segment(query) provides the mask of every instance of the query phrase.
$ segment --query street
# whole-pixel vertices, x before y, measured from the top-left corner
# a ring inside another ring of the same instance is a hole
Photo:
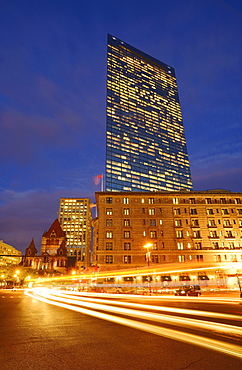
[[[75,293],[63,292],[54,292],[55,297],[51,297],[49,292],[37,292],[35,297],[31,291],[28,297],[22,290],[14,292],[3,289],[0,293],[1,351],[1,365],[4,370],[14,369],[19,370],[79,369],[116,370],[154,370],[211,369],[215,370],[232,369],[238,369],[242,367],[241,327],[242,307],[239,300],[210,302],[205,299],[186,297],[138,297],[110,295],[105,297],[79,296]],[[198,343],[200,339],[221,348],[212,349]],[[207,312],[207,316],[198,316],[201,310]],[[211,321],[211,327],[201,320]],[[219,327],[219,323],[230,327]],[[186,338],[191,338],[190,344]]]

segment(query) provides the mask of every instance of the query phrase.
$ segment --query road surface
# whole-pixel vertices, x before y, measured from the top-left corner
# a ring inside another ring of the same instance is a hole
[[[241,344],[242,306],[239,300],[210,301],[205,299],[186,297],[138,297],[110,295],[105,297],[79,296],[62,292],[60,296],[53,297],[48,291],[27,295],[22,291],[11,292],[6,290],[1,290],[0,297],[1,348],[0,368],[4,370],[50,370],[54,369],[113,370],[185,370],[207,370],[242,369],[242,348]]]

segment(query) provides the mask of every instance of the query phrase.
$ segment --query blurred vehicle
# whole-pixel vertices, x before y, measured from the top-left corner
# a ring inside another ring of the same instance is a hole
[[[175,296],[200,296],[201,294],[201,289],[199,285],[190,285],[188,286],[184,286],[176,290],[175,291]]]

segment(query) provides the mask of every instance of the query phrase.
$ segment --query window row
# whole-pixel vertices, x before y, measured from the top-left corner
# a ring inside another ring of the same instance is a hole
[[[217,199],[209,198],[205,198],[205,203],[208,204],[242,204],[242,198],[221,198]],[[195,198],[182,199],[175,197],[177,198],[173,198],[173,204],[189,203],[192,204],[201,203],[201,200],[197,201],[197,199]],[[149,205],[150,204],[161,203],[163,199],[159,198],[150,197],[147,199],[141,198],[141,203],[145,203],[147,201]],[[130,203],[130,199],[129,197],[125,197],[121,200],[123,200],[123,204],[128,204]],[[113,203],[113,197],[106,197],[106,203],[109,204]]]
[[[150,220],[143,219],[143,225],[146,225],[147,223],[151,226],[163,225],[163,221],[160,219],[161,220],[152,219],[148,219]],[[123,225],[124,227],[128,227],[131,226],[131,220],[129,219],[124,219],[123,221]],[[113,226],[113,219],[106,219],[106,226],[110,227]]]
[[[148,236],[153,239],[158,237],[158,235],[160,236],[164,236],[164,232],[162,231],[159,232],[159,234],[156,230],[152,230],[147,233],[146,231],[143,231],[143,236]],[[127,239],[131,238],[131,231],[127,230],[126,229],[123,233],[123,238]],[[111,230],[107,230],[106,233],[106,238],[108,239],[112,239],[114,235],[113,231]]]
[[[162,212],[162,208],[148,208],[148,214],[152,216],[152,215],[161,214]],[[188,209],[184,208],[184,213],[188,213],[192,215],[197,215],[199,211],[195,208]],[[217,209],[210,208],[206,210],[207,215],[212,215],[219,214],[220,210],[218,209]],[[236,210],[224,208],[222,209],[221,210],[221,214],[224,215],[229,215],[230,213],[234,214]],[[179,208],[174,208],[173,212],[175,216],[181,215],[183,209]],[[130,208],[123,208],[123,215],[129,215],[132,213],[131,212]],[[106,208],[106,215],[113,215],[113,208]],[[242,215],[242,208],[240,208],[236,209],[238,215]],[[141,211],[144,215],[146,212],[146,208],[142,208]]]
[[[124,242],[123,245],[123,249],[126,250],[131,250],[131,243],[129,242]],[[106,242],[106,250],[113,250],[113,243],[111,242]],[[151,249],[154,250],[158,250],[158,245],[156,242],[152,244]],[[164,243],[161,244],[162,248],[164,248]]]
[[[153,208],[149,208],[148,210],[148,214],[151,215],[160,214],[162,213],[162,209],[161,208],[157,209]],[[123,215],[130,215],[131,213],[131,212],[130,208],[124,208],[123,211]],[[113,215],[113,208],[106,208],[106,215]],[[142,213],[146,213],[146,209],[144,208],[141,209]]]
[[[106,255],[105,258],[105,263],[110,264],[114,263],[114,256],[112,255]],[[126,264],[132,263],[132,255],[124,255],[123,258],[123,263],[128,263]],[[159,256],[157,255],[151,255],[151,262],[154,263],[159,263]],[[162,260],[164,263],[165,259],[165,256],[163,256]],[[144,257],[145,259],[145,256]]]

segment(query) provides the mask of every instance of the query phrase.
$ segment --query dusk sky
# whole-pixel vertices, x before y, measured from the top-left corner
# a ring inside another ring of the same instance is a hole
[[[60,197],[87,197],[95,201],[95,191],[100,191],[100,186],[95,186],[93,178],[105,171],[106,87],[106,58],[108,33],[175,68],[186,136],[194,190],[225,189],[242,193],[242,2],[229,0],[155,0],[151,1],[137,0],[47,0],[1,0],[0,5],[0,154],[1,167],[0,178],[0,239],[24,252],[33,237],[39,251],[42,233],[48,229],[57,216]]]

